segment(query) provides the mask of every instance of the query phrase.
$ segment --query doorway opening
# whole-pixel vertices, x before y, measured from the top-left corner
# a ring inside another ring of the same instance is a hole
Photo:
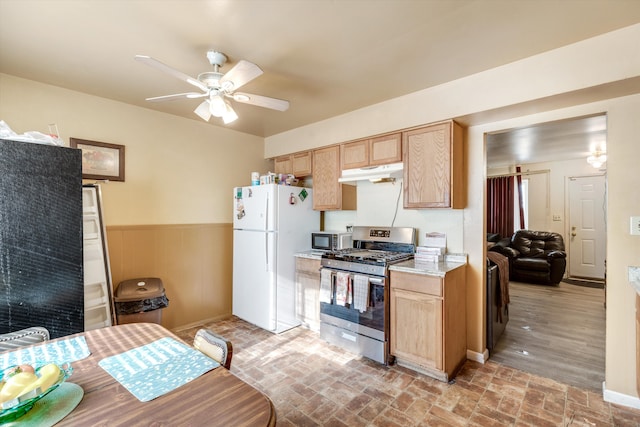
[[[527,208],[528,230],[559,232],[564,237],[567,262],[565,278],[557,287],[515,282],[510,285],[509,321],[490,358],[500,363],[528,372],[552,378],[568,384],[600,391],[605,374],[604,357],[604,341],[605,321],[604,290],[571,283],[571,279],[604,280],[606,228],[606,165],[596,169],[586,159],[594,148],[594,141],[606,141],[606,115],[602,114],[554,122],[536,124],[526,127],[485,134],[487,167],[487,177],[498,175],[518,175],[514,169],[520,165],[522,181],[527,181],[527,191],[523,193],[524,204]],[[592,314],[589,319],[584,320],[578,315],[586,310]],[[585,332],[584,321],[589,322],[589,330]],[[572,295],[567,301],[560,297]],[[515,229],[521,228],[517,219]]]

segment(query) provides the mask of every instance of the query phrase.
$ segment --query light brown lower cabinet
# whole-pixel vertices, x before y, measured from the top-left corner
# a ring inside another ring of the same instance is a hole
[[[301,257],[296,257],[295,285],[296,291],[296,317],[301,321],[303,326],[315,332],[319,332],[320,326],[320,304],[319,297],[321,260]]]
[[[453,378],[466,359],[466,267],[460,267],[446,273],[444,277],[397,271],[391,271],[390,282],[390,351],[398,364],[424,373],[442,381],[448,381]]]

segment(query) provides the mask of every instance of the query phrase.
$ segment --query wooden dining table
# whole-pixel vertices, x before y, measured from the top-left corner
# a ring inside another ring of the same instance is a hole
[[[83,387],[84,395],[78,406],[55,426],[253,426],[275,426],[276,414],[272,403],[267,396],[223,367],[218,367],[165,394],[146,402],[140,401],[113,377],[98,365],[101,360],[167,337],[183,342],[177,336],[160,325],[152,323],[131,323],[88,331],[56,339],[49,342],[83,336],[90,351],[90,356],[72,363],[73,373],[67,381]]]

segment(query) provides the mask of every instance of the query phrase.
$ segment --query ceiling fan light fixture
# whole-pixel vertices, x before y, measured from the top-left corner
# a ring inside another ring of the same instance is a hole
[[[194,111],[199,117],[206,121],[209,121],[211,114],[209,104],[209,100],[204,100]]]
[[[229,103],[225,101],[226,106],[226,110],[223,116],[222,117],[224,124],[228,124],[238,119],[238,116]]]
[[[226,110],[226,106],[225,102],[220,95],[212,95],[209,101],[209,110],[211,114],[216,117],[221,117],[225,114]]]

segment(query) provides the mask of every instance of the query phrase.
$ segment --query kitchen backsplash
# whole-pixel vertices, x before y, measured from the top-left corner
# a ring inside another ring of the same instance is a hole
[[[463,242],[463,232],[464,210],[448,209],[403,209],[402,179],[398,179],[395,183],[383,183],[375,184],[365,181],[358,182],[357,201],[357,211],[329,211],[325,212],[324,220],[325,230],[346,230],[346,225],[367,226],[383,226],[412,227],[417,228],[419,245],[423,243],[427,232],[442,232],[447,234],[447,252],[465,252]]]

